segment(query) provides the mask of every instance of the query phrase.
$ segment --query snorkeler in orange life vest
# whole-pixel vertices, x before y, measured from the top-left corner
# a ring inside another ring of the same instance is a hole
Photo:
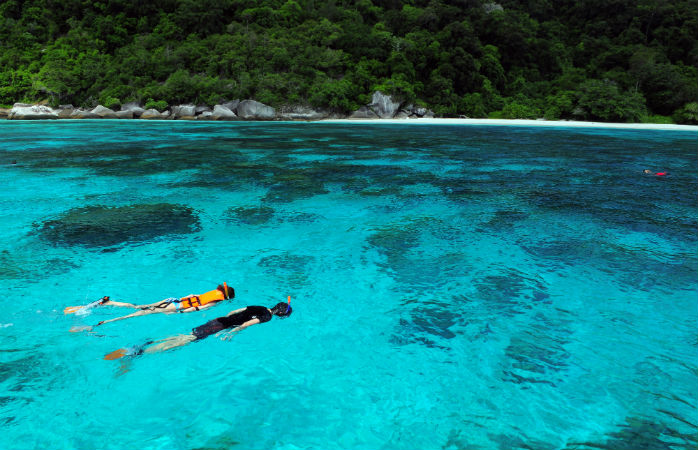
[[[157,313],[161,313],[190,312],[208,308],[221,301],[226,300],[232,300],[235,296],[234,288],[230,287],[224,281],[223,285],[219,285],[216,289],[197,296],[193,294],[180,298],[168,298],[159,302],[143,305],[112,301],[108,297],[104,297],[96,302],[87,306],[88,307],[94,304],[99,305],[123,307],[138,309],[138,311],[127,315],[99,322],[96,326],[133,317],[142,316]],[[74,327],[69,330],[73,332],[80,331],[88,331],[92,329],[92,326],[84,326],[80,327]],[[69,307],[64,310],[65,314],[76,312],[85,307]]]

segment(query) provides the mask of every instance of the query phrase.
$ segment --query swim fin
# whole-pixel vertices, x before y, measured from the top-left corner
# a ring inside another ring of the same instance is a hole
[[[64,314],[69,314],[76,313],[80,311],[86,311],[90,309],[105,303],[109,301],[109,297],[105,295],[105,297],[82,306],[69,306],[64,309]]]
[[[106,360],[114,360],[119,359],[127,355],[128,353],[128,349],[126,349],[122,348],[109,353],[103,357]]]
[[[146,347],[154,342],[152,341],[148,341],[140,345],[135,345],[131,347],[126,348],[122,348],[109,353],[103,358],[106,360],[114,360],[119,359],[125,357],[133,357],[142,355]]]

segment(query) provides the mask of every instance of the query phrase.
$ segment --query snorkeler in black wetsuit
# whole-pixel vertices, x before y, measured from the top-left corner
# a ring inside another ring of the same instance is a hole
[[[210,335],[229,328],[240,328],[246,323],[256,319],[260,324],[271,320],[273,312],[268,308],[260,306],[248,306],[246,308],[233,312],[228,315],[214,319],[200,326],[193,329],[191,334],[198,340],[203,339]],[[289,308],[290,315],[290,306],[283,303],[279,303],[284,309]]]
[[[290,316],[292,309],[289,296],[288,304],[281,302],[271,308],[260,306],[250,306],[233,311],[225,316],[219,317],[193,329],[190,334],[175,336],[158,341],[150,341],[143,345],[117,350],[106,355],[104,359],[112,360],[121,358],[125,356],[135,356],[147,353],[154,353],[169,350],[202,339],[226,329],[232,329],[239,331],[249,326],[270,321],[273,315],[283,318]]]

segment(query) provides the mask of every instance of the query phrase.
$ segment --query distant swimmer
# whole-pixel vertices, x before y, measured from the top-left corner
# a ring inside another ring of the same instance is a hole
[[[270,308],[262,306],[250,306],[232,311],[228,315],[219,317],[193,329],[191,333],[171,337],[157,341],[149,341],[141,345],[116,350],[106,355],[103,359],[110,360],[138,356],[145,354],[167,351],[202,339],[227,329],[237,332],[253,325],[270,321],[273,315],[282,318],[286,318],[290,316],[293,310],[290,304],[290,295],[287,303],[281,302]]]
[[[168,298],[159,302],[143,305],[112,301],[108,296],[84,306],[68,307],[63,312],[67,314],[76,313],[102,305],[138,309],[138,311],[127,315],[99,322],[96,326],[129,318],[147,315],[157,313],[163,313],[167,314],[179,312],[181,313],[197,311],[208,308],[219,302],[226,300],[232,300],[235,296],[235,290],[225,282],[221,285],[218,285],[216,289],[197,296],[193,294],[180,298]],[[72,327],[70,332],[85,331],[93,330],[93,326]]]
[[[645,169],[643,172],[644,174],[658,176],[664,176],[668,175],[668,172],[654,172],[648,169]]]

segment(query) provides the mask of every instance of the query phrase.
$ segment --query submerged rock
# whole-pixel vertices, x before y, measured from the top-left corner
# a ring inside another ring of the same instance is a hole
[[[254,120],[271,120],[275,118],[275,109],[254,100],[244,100],[236,107],[236,112],[239,117],[243,119]]]
[[[324,182],[310,174],[307,174],[302,171],[288,171],[273,177],[274,184],[269,189],[263,200],[266,202],[279,203],[288,203],[298,200],[312,197],[316,195],[325,194],[329,192],[324,186]]]
[[[270,221],[274,215],[274,209],[270,207],[263,206],[259,207],[252,207],[246,208],[240,207],[234,208],[230,208],[226,211],[225,216],[229,221],[242,223],[250,225],[261,225]]]
[[[199,218],[192,209],[181,205],[163,203],[159,204],[145,204],[116,207],[100,206],[90,206],[71,209],[55,220],[47,220],[37,227],[39,235],[55,245],[69,246],[106,247],[128,243],[145,242],[161,236],[193,233],[200,229]]]

